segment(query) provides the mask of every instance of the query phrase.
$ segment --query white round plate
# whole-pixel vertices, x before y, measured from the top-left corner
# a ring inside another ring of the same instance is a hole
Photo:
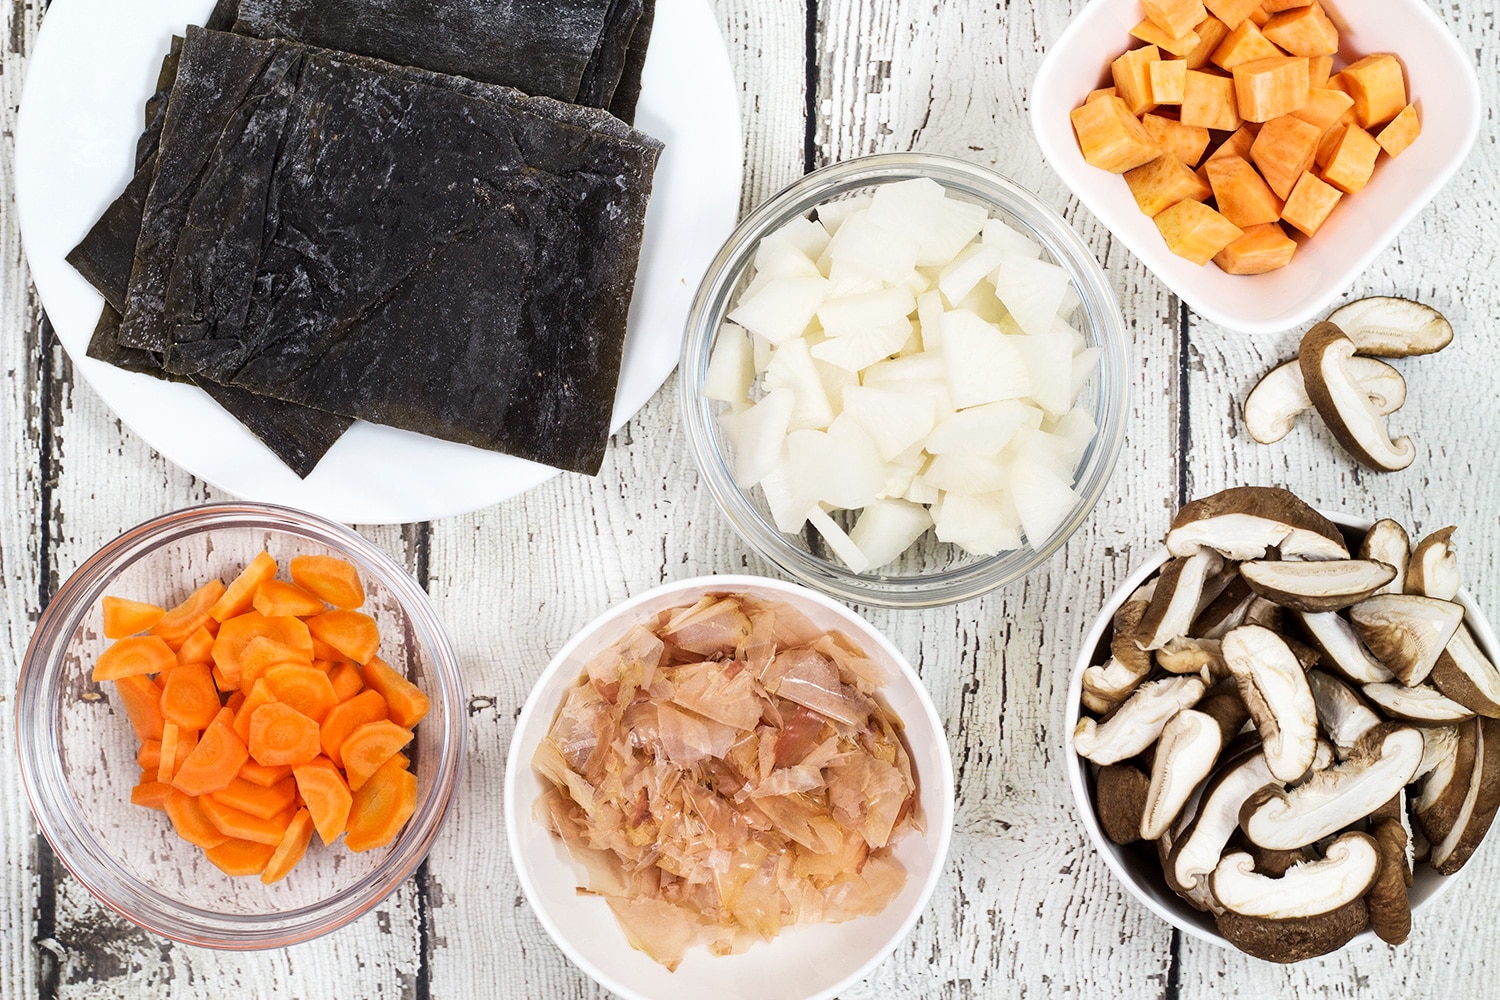
[[[45,310],[75,366],[116,414],[153,447],[189,472],[241,498],[291,505],[346,523],[405,523],[464,513],[510,498],[558,473],[548,466],[361,421],[348,431],[307,479],[301,480],[202,390],[126,372],[84,356],[104,300],[64,259],[122,189],[133,172],[134,147],[143,125],[143,108],[172,35],[208,16],[213,0],[53,0],[31,57],[16,137],[16,197],[26,256]],[[655,177],[611,428],[617,431],[663,383],[677,361],[689,304],[706,266],[734,225],[740,199],[743,145],[732,73],[717,22],[704,0],[659,0],[635,125],[666,143]]]

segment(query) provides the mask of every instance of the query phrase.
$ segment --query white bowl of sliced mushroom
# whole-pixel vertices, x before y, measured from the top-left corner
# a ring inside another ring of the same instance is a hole
[[[1412,543],[1397,522],[1319,513],[1285,490],[1242,486],[1188,504],[1174,518],[1165,549],[1135,571],[1108,601],[1084,641],[1070,687],[1067,721],[1074,751],[1066,756],[1079,815],[1101,855],[1134,897],[1187,935],[1271,961],[1293,962],[1334,951],[1355,940],[1405,941],[1413,917],[1442,894],[1482,840],[1500,804],[1500,644],[1478,605],[1461,587],[1451,527]]]

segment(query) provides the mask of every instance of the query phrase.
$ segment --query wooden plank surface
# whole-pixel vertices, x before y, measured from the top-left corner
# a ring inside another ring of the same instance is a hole
[[[747,140],[745,209],[813,166],[869,152],[916,149],[955,154],[997,167],[1065,213],[1104,263],[1131,331],[1131,434],[1106,499],[1075,539],[1034,577],[981,600],[921,613],[865,611],[918,666],[946,723],[958,778],[957,827],[947,872],[914,935],[849,997],[1121,996],[1483,995],[1487,947],[1453,948],[1452,941],[1485,941],[1500,925],[1500,853],[1486,850],[1403,949],[1367,946],[1285,970],[1184,940],[1122,894],[1078,827],[1062,770],[1064,690],[1079,638],[1100,602],[1154,546],[1171,511],[1185,497],[1242,481],[1286,484],[1322,506],[1397,516],[1422,529],[1459,524],[1470,585],[1481,595],[1500,589],[1500,475],[1490,457],[1500,440],[1500,396],[1490,384],[1498,356],[1486,330],[1500,303],[1494,260],[1500,154],[1490,120],[1467,167],[1350,294],[1392,292],[1430,299],[1454,320],[1460,339],[1439,357],[1401,362],[1413,394],[1397,425],[1420,443],[1417,468],[1391,477],[1359,472],[1310,421],[1272,448],[1249,443],[1235,421],[1239,402],[1261,371],[1295,350],[1296,333],[1250,340],[1192,317],[1072,199],[1043,164],[1024,117],[1026,90],[1044,49],[1082,5],[886,0],[716,0],[738,85]],[[457,804],[423,871],[374,913],[321,940],[279,952],[234,956],[160,942],[107,912],[56,864],[36,834],[13,768],[0,768],[1,996],[212,997],[225,991],[294,997],[591,997],[603,995],[553,947],[520,895],[500,823],[504,759],[519,705],[554,649],[611,603],[664,581],[714,571],[770,572],[729,529],[699,485],[679,426],[675,377],[617,437],[598,479],[564,475],[509,503],[435,524],[365,530],[427,585],[467,667],[471,753]],[[12,699],[18,663],[42,604],[81,560],[123,528],[215,494],[158,456],[112,417],[48,337],[27,282],[14,224],[10,139],[26,54],[42,14],[38,0],[0,0],[0,370],[7,372],[3,409],[6,502],[0,505],[0,579],[5,589],[0,671],[0,754],[13,755]],[[1500,101],[1493,12],[1449,2],[1439,9],[1469,51],[1478,52],[1489,107]]]

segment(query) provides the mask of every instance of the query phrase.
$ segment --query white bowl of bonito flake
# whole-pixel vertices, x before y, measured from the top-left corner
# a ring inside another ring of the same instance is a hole
[[[888,640],[848,608],[798,585],[756,577],[727,575],[698,578],[666,585],[614,606],[571,638],[544,671],[523,707],[509,753],[505,789],[505,818],[511,851],[525,895],[549,935],[578,967],[606,988],[633,1000],[761,1000],[765,997],[828,999],[868,975],[909,933],[925,909],[941,873],[952,831],[954,800],[951,760],[940,718],[912,666]],[[606,898],[579,890],[587,876],[549,825],[546,809],[537,805],[554,786],[532,766],[571,692],[586,680],[589,664],[641,626],[657,628],[664,610],[691,608],[707,595],[743,597],[757,607],[788,606],[801,627],[841,634],[868,659],[872,676],[885,676],[873,697],[896,719],[915,790],[880,860],[886,871],[905,870],[893,897],[877,912],[836,922],[790,923],[768,941],[745,933],[731,954],[715,955],[702,942],[686,947],[674,971],[632,945]]]
[[[917,608],[964,600],[1018,579],[1050,557],[1082,523],[1102,493],[1123,441],[1127,385],[1123,321],[1103,273],[1080,239],[1054,210],[992,170],[952,158],[915,153],[871,156],[832,165],[803,178],[747,216],[709,267],[690,317],[679,371],[689,445],[709,490],[741,535],[762,555],[798,580],[855,603]]]

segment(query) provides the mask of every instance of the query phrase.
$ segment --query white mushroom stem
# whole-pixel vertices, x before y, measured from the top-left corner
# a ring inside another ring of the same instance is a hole
[[[1091,718],[1081,719],[1075,729],[1073,743],[1076,752],[1100,765],[1116,763],[1140,753],[1158,739],[1164,726],[1177,713],[1196,704],[1207,690],[1201,679],[1194,677],[1174,677],[1144,684],[1111,716],[1102,724]]]
[[[1211,887],[1215,896],[1226,909],[1245,916],[1277,920],[1316,916],[1333,911],[1364,895],[1374,880],[1380,862],[1377,844],[1367,833],[1347,833],[1331,843],[1322,860],[1295,864],[1277,879],[1255,873],[1253,857],[1243,851],[1227,854],[1216,868],[1211,878]]]

